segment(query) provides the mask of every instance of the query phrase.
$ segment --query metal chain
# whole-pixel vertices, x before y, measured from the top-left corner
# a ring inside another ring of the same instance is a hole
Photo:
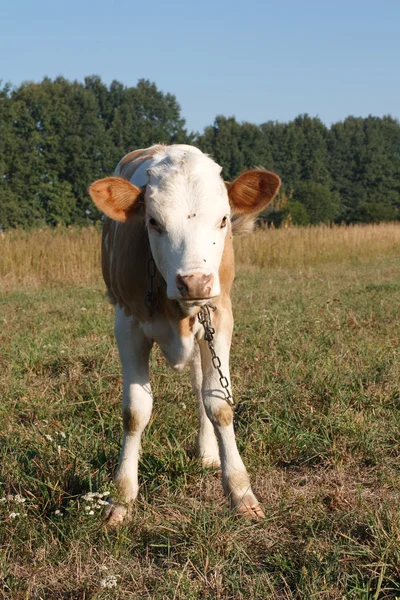
[[[145,299],[145,303],[147,307],[151,310],[157,306],[158,302],[158,297],[156,293],[153,288],[153,284],[156,273],[156,265],[154,260],[151,256],[147,265],[147,269],[150,282],[150,291],[146,294]]]
[[[204,338],[208,344],[212,358],[212,363],[214,367],[218,372],[219,376],[219,380],[224,392],[226,401],[232,408],[234,405],[233,398],[229,389],[229,381],[223,374],[221,367],[221,361],[216,353],[213,342],[215,330],[212,326],[210,308],[215,313],[216,307],[210,304],[201,307],[198,316],[199,322],[203,325],[204,331]]]

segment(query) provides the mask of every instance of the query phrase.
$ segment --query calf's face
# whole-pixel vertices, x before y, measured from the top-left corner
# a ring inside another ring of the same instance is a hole
[[[226,236],[231,234],[230,218],[232,214],[254,216],[263,209],[274,196],[279,188],[280,182],[279,177],[266,171],[259,170],[247,171],[230,184],[224,183],[220,175],[221,168],[205,155],[194,155],[176,166],[165,161],[147,169],[148,185],[140,189],[123,178],[113,177],[95,181],[89,189],[93,201],[106,215],[120,222],[129,222],[142,218],[147,228],[151,251],[156,264],[167,285],[167,296],[178,301],[182,306],[201,305],[220,294],[219,272]]]
[[[180,164],[176,169],[168,169],[162,164],[148,170],[149,183],[146,187],[145,198],[145,218],[152,254],[159,270],[167,284],[167,294],[169,298],[177,300],[184,304],[202,303],[220,294],[219,270],[230,218],[230,206],[227,190],[220,176],[220,167],[207,157],[194,155]]]

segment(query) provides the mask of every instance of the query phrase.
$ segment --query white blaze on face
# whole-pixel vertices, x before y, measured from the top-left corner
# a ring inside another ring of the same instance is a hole
[[[221,169],[214,161],[194,148],[182,146],[178,146],[157,154],[147,167],[148,183],[146,190],[146,219],[153,256],[158,268],[167,284],[167,296],[171,298],[190,301],[220,295],[220,286],[218,274],[222,256],[230,211],[227,191],[220,175]]]

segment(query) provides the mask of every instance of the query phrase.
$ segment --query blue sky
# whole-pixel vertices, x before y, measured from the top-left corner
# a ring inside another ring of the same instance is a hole
[[[136,85],[138,78],[151,79],[162,91],[174,93],[180,104],[189,129],[199,131],[212,122],[217,114],[234,115],[238,120],[260,123],[270,120],[288,121],[303,112],[318,116],[328,125],[351,114],[358,116],[390,114],[400,118],[400,0],[337,0],[328,2],[323,0],[252,0],[142,1],[95,2],[86,0],[63,2],[39,0],[14,0],[0,4],[0,79],[17,85],[26,80],[40,81],[44,76],[83,80],[86,75],[99,74],[108,85],[114,78],[129,86]]]

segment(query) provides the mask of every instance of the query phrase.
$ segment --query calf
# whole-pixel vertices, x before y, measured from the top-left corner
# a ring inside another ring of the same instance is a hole
[[[224,491],[235,511],[255,517],[262,517],[263,513],[251,487],[248,474],[237,449],[233,426],[233,413],[230,400],[229,356],[233,325],[230,292],[234,278],[233,231],[253,224],[255,216],[273,199],[280,186],[279,176],[263,170],[253,170],[243,173],[232,183],[224,183],[221,177],[221,167],[195,147],[185,145],[157,146],[135,151],[124,157],[116,168],[115,176],[96,181],[88,188],[93,201],[106,216],[102,240],[102,269],[110,300],[115,306],[115,332],[123,373],[123,397],[122,406],[124,437],[115,483],[122,499],[128,507],[138,495],[138,461],[141,435],[150,418],[153,401],[149,378],[149,356],[153,343],[157,342],[167,360],[174,369],[181,371],[189,362],[193,388],[196,396],[199,416],[197,452],[204,464],[221,467]],[[198,316],[210,304],[214,307],[211,317],[214,330],[213,345],[221,364],[218,372]],[[114,503],[107,509],[110,526],[122,522],[126,512],[125,505]]]

